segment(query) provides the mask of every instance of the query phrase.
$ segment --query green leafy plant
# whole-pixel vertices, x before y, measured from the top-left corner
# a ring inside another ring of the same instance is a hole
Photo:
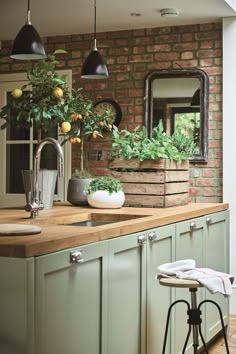
[[[66,83],[65,76],[59,75],[56,71],[56,66],[58,63],[55,56],[60,53],[65,53],[65,50],[56,50],[52,55],[48,55],[45,59],[38,61],[32,69],[27,73],[28,83],[20,88],[16,88],[12,91],[11,96],[7,105],[3,106],[0,111],[0,117],[7,121],[1,126],[1,130],[5,128],[10,124],[17,127],[34,127],[37,131],[37,137],[40,142],[42,135],[42,131],[46,132],[51,128],[62,122],[68,110],[69,89]]]
[[[72,178],[75,179],[88,179],[93,178],[93,175],[86,169],[83,170],[77,169],[76,168],[72,174]]]
[[[122,190],[122,183],[117,179],[115,179],[111,177],[104,176],[102,177],[97,178],[93,180],[92,180],[88,188],[85,192],[88,195],[95,192],[100,190],[107,191],[109,194],[116,193]]]
[[[70,90],[66,82],[65,76],[57,74],[56,67],[59,63],[56,59],[56,54],[67,53],[59,49],[44,59],[37,62],[32,69],[27,73],[28,83],[20,88],[15,88],[12,92],[8,103],[0,109],[0,117],[4,119],[5,123],[0,128],[4,129],[10,124],[15,127],[29,128],[33,126],[37,133],[37,139],[39,143],[42,138],[42,132],[48,133],[51,128],[60,125],[61,129],[61,134],[64,138],[62,145],[68,141],[74,144],[80,144],[80,170],[84,171],[84,142],[94,140],[99,137],[103,137],[105,131],[112,132],[112,126],[110,123],[111,114],[108,110],[102,114],[98,114],[94,108],[92,101],[84,97],[81,92],[81,88],[74,90]]]
[[[146,127],[136,127],[133,132],[125,130],[119,131],[115,126],[113,129],[113,141],[112,145],[114,149],[110,154],[111,158],[116,158],[131,159],[136,158],[142,161],[148,159],[170,159],[180,161],[188,159],[193,153],[196,146],[192,137],[180,133],[176,133],[172,135],[167,134],[164,130],[162,124],[160,124],[155,128],[153,130],[151,138],[148,138]]]

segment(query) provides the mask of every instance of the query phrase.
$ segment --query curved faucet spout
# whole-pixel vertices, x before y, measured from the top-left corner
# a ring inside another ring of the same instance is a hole
[[[52,144],[55,148],[57,152],[59,159],[59,176],[63,176],[64,174],[64,160],[63,151],[61,146],[57,140],[53,138],[47,137],[40,142],[35,152],[34,159],[33,185],[33,192],[31,198],[31,202],[25,206],[25,210],[31,212],[31,217],[33,218],[37,216],[38,216],[38,210],[43,209],[44,207],[43,203],[41,202],[41,198],[39,188],[39,181],[38,183],[39,175],[41,157],[41,153],[43,148],[46,144]]]

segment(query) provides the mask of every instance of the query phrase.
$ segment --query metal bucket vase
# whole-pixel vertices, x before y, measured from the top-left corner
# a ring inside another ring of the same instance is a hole
[[[53,200],[57,178],[57,171],[55,170],[46,170],[43,169],[39,171],[39,189],[41,192],[41,200],[44,205],[44,208],[47,209],[52,208],[53,204]],[[29,198],[30,192],[32,196],[33,186],[33,170],[22,170],[22,176],[25,193],[26,199],[26,203],[30,203]]]

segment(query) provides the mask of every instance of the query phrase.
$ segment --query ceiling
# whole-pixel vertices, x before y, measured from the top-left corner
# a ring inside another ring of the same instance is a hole
[[[215,21],[220,21],[222,17],[235,16],[236,4],[236,0],[137,0],[97,0],[97,32],[123,30],[128,29],[147,28],[188,24],[205,23]],[[31,21],[42,37],[48,36],[74,34],[89,33],[93,32],[93,0],[31,0]],[[0,40],[9,39],[13,39],[26,21],[27,4],[27,0],[0,0]],[[162,18],[159,11],[164,8],[174,8],[180,10],[180,16],[173,18]],[[130,16],[130,13],[138,13],[142,16]]]

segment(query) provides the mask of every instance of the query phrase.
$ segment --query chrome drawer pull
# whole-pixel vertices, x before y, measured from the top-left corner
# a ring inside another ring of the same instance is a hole
[[[84,262],[84,260],[83,256],[82,251],[78,250],[76,251],[74,251],[70,253],[70,261],[73,263],[80,263]]]
[[[195,222],[191,222],[190,225],[190,230],[193,231],[196,227],[196,223]]]
[[[150,232],[148,235],[148,239],[151,241],[155,241],[153,240],[157,239],[157,236],[155,232]]]
[[[137,238],[138,244],[140,244],[141,245],[145,243],[146,241],[146,236],[145,235],[142,235],[138,236],[138,240]]]
[[[211,217],[207,217],[206,220],[207,225],[209,225],[213,222],[212,221]]]

